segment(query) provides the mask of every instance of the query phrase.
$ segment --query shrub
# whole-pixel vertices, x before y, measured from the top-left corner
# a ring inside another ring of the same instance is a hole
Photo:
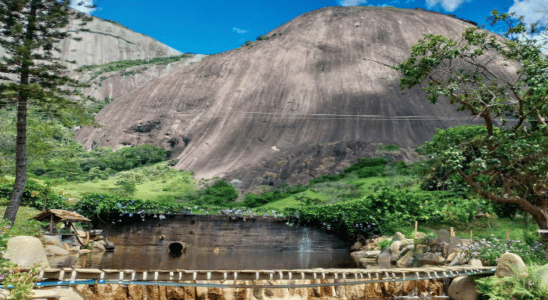
[[[467,257],[479,259],[486,265],[496,265],[498,262],[498,258],[503,254],[507,252],[513,253],[518,255],[526,261],[528,260],[531,263],[542,263],[548,260],[548,255],[545,254],[546,247],[538,241],[533,241],[532,244],[528,244],[520,240],[520,239],[508,241],[496,238],[493,234],[487,238],[477,238],[470,245],[463,247]]]
[[[204,205],[209,205],[224,206],[228,205],[233,202],[238,196],[236,189],[231,185],[227,183],[223,180],[217,180],[214,184],[203,191],[196,201],[197,204]]]
[[[365,178],[378,176],[382,176],[384,171],[385,171],[386,166],[385,165],[381,165],[379,166],[365,167],[361,169],[356,172],[358,178]]]
[[[42,210],[43,208],[48,209],[69,209],[70,205],[64,198],[53,192],[49,186],[39,184],[39,183],[34,180],[29,179],[26,183],[25,189],[24,189],[21,203],[24,205],[28,205],[37,209]],[[13,185],[12,183],[0,185],[0,198],[4,198],[9,199],[11,196]]]
[[[499,278],[495,276],[491,276],[483,278],[479,278],[475,279],[477,290],[479,294],[479,299],[504,299],[527,300],[544,300],[548,299],[548,285],[543,282],[542,278],[545,272],[544,267],[534,265],[532,266],[528,266],[521,276],[512,276],[503,278]]]
[[[378,158],[369,158],[365,157],[367,158],[358,158],[356,163],[350,167],[345,169],[343,173],[348,173],[359,170],[365,167],[369,167],[384,166],[389,162],[387,158],[380,157]]]
[[[377,149],[377,151],[382,152],[396,151],[400,150],[400,146],[396,145],[392,145],[391,144],[387,145],[380,145]]]
[[[519,205],[515,204],[511,204],[503,203],[492,202],[492,204],[493,210],[498,217],[505,218],[514,219],[514,218],[520,209]]]

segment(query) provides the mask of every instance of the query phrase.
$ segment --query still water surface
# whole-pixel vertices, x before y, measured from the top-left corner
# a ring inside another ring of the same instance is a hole
[[[351,268],[356,267],[350,256],[348,251],[339,250],[331,251],[263,251],[245,250],[223,251],[216,253],[210,249],[189,251],[179,257],[174,257],[168,254],[166,247],[150,246],[118,246],[114,252],[98,253],[91,253],[60,258],[50,258],[50,266],[55,267],[76,267],[108,269],[167,270],[179,269],[196,270],[236,270],[285,269],[332,268]]]

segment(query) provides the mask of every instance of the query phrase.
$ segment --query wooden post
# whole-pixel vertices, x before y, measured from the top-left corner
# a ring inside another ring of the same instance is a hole
[[[455,234],[454,229],[452,226],[450,229],[450,235],[452,238]]]
[[[418,230],[418,221],[415,221],[414,226],[415,224],[415,234]]]
[[[510,241],[510,236],[509,229],[506,229],[506,235],[507,241]]]
[[[473,238],[473,232],[474,231],[470,230],[470,239],[472,242]]]
[[[50,218],[50,233],[53,233],[54,223],[54,218],[53,213],[51,213]]]

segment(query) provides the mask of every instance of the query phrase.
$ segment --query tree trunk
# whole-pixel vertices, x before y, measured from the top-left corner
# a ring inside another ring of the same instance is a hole
[[[38,0],[32,0],[29,15],[24,44],[25,49],[22,59],[20,78],[20,86],[18,98],[17,117],[16,157],[16,176],[13,191],[7,208],[4,214],[4,219],[9,220],[13,224],[15,220],[19,206],[21,202],[23,193],[26,183],[27,156],[26,149],[26,133],[28,101],[30,91],[28,90],[29,82],[30,70],[31,52],[36,24],[37,4]]]
[[[4,215],[4,219],[8,219],[13,224],[15,221],[16,216],[22,197],[26,182],[26,169],[27,165],[26,146],[26,131],[27,105],[27,100],[25,92],[20,92],[20,95],[18,103],[17,124],[16,153],[16,176],[13,190],[10,201]]]
[[[541,214],[531,214],[538,225],[540,230],[548,230],[548,213],[545,212]],[[548,233],[540,233],[540,234],[543,239],[543,240],[548,241]]]

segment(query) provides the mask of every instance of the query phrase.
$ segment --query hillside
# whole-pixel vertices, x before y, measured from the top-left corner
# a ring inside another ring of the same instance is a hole
[[[73,33],[73,38],[81,38],[81,40],[73,39],[66,39],[60,42],[58,47],[61,51],[59,55],[63,62],[72,61],[76,61],[75,64],[65,64],[70,69],[75,69],[84,65],[89,65],[102,64],[122,60],[148,59],[150,58],[171,56],[180,54],[182,53],[152,38],[133,31],[119,24],[93,17],[93,20],[82,26],[80,20],[71,20],[67,30],[72,31],[84,28],[84,30],[77,33]],[[4,55],[3,51],[0,47],[0,56]]]
[[[397,145],[402,148],[393,154],[399,158],[410,160],[414,158],[412,147],[432,138],[436,128],[444,128],[470,122],[471,117],[458,112],[448,104],[431,105],[416,88],[403,94],[398,87],[400,73],[388,67],[408,57],[411,46],[426,33],[441,34],[458,39],[465,27],[473,25],[445,15],[425,11],[366,7],[339,7],[320,9],[298,17],[270,32],[260,39],[241,48],[207,58],[200,62],[176,69],[117,99],[103,109],[96,118],[103,128],[84,128],[77,133],[77,139],[87,147],[137,145],[147,143],[173,149],[172,158],[180,159],[176,168],[193,171],[198,178],[218,176],[239,180],[243,188],[264,184],[276,185],[280,182],[303,183],[314,177],[339,171],[361,156],[376,155],[379,145]]]

